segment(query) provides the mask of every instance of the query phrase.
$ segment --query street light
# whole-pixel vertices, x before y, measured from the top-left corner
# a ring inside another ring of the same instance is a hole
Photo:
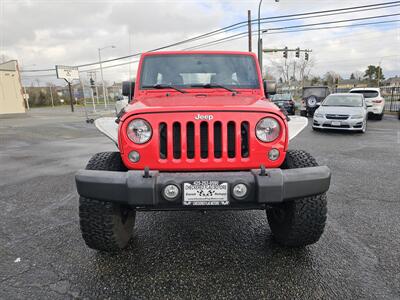
[[[259,1],[258,12],[258,58],[260,67],[262,73],[262,42],[261,37],[260,20],[260,15],[261,5],[263,0],[261,0]],[[279,2],[279,0],[275,0],[275,2]]]
[[[116,46],[112,45],[110,45],[102,48],[98,48],[99,62],[101,74],[102,83],[103,93],[104,100],[105,104],[105,108],[107,108],[107,96],[105,86],[103,74],[102,64],[101,55],[101,50],[103,50],[109,48],[116,48]]]

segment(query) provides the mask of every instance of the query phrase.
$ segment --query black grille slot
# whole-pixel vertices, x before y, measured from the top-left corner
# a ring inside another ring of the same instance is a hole
[[[208,123],[206,122],[202,122],[200,125],[200,154],[201,158],[208,158]]]
[[[243,158],[247,158],[249,155],[249,123],[245,121],[241,123],[241,155]]]
[[[220,121],[214,123],[214,157],[217,158],[221,158],[222,156],[222,126]]]
[[[166,159],[167,157],[167,124],[165,123],[160,123],[159,128],[159,134],[160,158],[162,159]]]
[[[230,158],[234,158],[235,156],[235,124],[233,121],[229,121],[231,122],[228,122],[227,130],[228,144],[228,157]]]
[[[174,123],[173,124],[173,157],[176,159],[180,159],[181,157],[181,127],[180,123],[176,122]]]
[[[195,154],[195,140],[194,123],[192,122],[188,122],[187,125],[187,158],[192,159],[194,158]]]

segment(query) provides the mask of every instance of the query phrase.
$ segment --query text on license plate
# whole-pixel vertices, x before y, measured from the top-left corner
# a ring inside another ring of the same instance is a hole
[[[335,121],[333,121],[332,124],[332,126],[341,126],[341,122]]]
[[[212,205],[229,205],[228,194],[228,183],[224,182],[214,181],[195,181],[193,182],[188,182],[184,183],[183,194],[183,205],[195,205],[199,206]]]

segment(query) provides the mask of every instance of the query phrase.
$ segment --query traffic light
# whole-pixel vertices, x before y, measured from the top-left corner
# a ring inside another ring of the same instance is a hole
[[[288,47],[285,47],[284,49],[283,56],[286,60],[288,56]]]
[[[90,78],[90,84],[92,87],[95,86],[95,82],[93,78]]]
[[[296,48],[295,57],[298,58],[300,57],[300,48]]]
[[[308,52],[305,52],[305,60],[308,61],[309,60],[309,56]]]

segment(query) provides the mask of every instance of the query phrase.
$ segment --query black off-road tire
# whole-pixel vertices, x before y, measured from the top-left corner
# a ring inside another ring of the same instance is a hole
[[[267,209],[268,222],[274,237],[276,241],[283,245],[293,247],[302,247],[316,242],[320,239],[325,227],[327,212],[327,204],[326,193],[309,197],[300,198],[277,205]],[[300,150],[288,150],[286,157],[281,169],[291,169],[318,166],[316,160],[307,152]]]
[[[88,246],[93,249],[97,250],[110,252],[119,250],[125,248],[128,244],[132,236],[135,219],[135,210],[129,207],[111,202],[80,197],[79,202],[79,210],[80,226],[83,238]],[[103,152],[92,156],[85,169],[92,170],[119,171],[123,172],[127,170],[122,161],[119,152]]]

